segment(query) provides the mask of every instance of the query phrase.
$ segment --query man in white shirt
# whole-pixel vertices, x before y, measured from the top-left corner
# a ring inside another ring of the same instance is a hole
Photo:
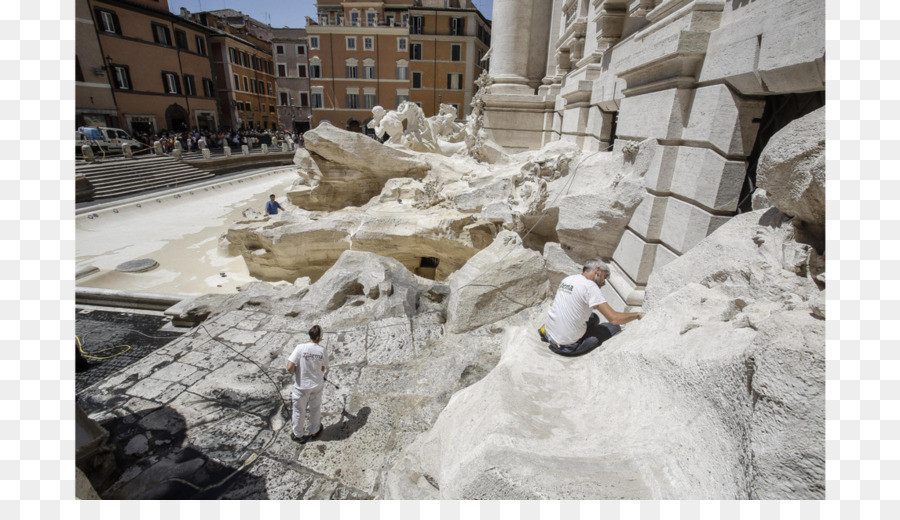
[[[539,330],[542,340],[548,342],[552,351],[563,356],[579,356],[589,352],[621,330],[620,325],[643,317],[643,313],[623,313],[613,310],[606,301],[600,289],[609,277],[609,267],[602,260],[596,259],[588,262],[584,265],[582,274],[569,276],[561,282],[550,310],[544,327]],[[609,322],[600,324],[599,316],[592,311],[597,309]]]
[[[320,410],[324,385],[324,374],[327,368],[327,356],[324,347],[320,346],[322,331],[318,325],[314,325],[309,331],[311,342],[298,345],[289,357],[286,369],[293,374],[295,380],[292,394],[293,410],[291,439],[302,444],[320,435],[323,429]],[[304,422],[307,405],[310,413],[310,435],[304,435]]]

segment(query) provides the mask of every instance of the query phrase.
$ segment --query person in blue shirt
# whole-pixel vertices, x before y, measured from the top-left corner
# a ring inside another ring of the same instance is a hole
[[[265,209],[266,215],[277,215],[279,208],[284,212],[284,208],[275,200],[275,195],[271,194],[270,199],[266,204]]]

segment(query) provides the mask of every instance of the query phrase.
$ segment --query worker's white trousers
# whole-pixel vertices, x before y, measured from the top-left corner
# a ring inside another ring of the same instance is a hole
[[[294,435],[299,437],[305,434],[304,430],[305,414],[308,404],[310,413],[310,435],[317,432],[321,423],[321,405],[324,386],[321,386],[315,389],[309,389],[299,390],[294,388],[292,392],[293,411],[292,420],[292,427]]]

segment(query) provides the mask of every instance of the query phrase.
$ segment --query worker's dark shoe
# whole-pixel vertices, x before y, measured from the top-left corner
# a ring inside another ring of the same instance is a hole
[[[317,432],[311,435],[310,434],[310,438],[317,438],[320,436],[324,429],[324,425],[320,423],[320,427]]]
[[[542,325],[538,330],[540,337],[541,341],[546,342],[544,343],[549,343],[549,341],[546,336],[545,326]]]
[[[303,440],[305,436],[299,436],[301,437],[296,436],[292,431],[290,435],[291,440],[296,442],[305,443],[305,441]]]

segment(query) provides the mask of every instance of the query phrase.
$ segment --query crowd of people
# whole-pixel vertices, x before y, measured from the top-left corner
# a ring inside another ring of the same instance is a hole
[[[201,147],[201,140],[205,141],[206,147],[215,150],[223,149],[226,144],[233,148],[247,145],[253,148],[265,144],[270,146],[279,144],[289,137],[297,144],[302,144],[303,140],[302,133],[285,130],[235,130],[219,131],[199,130],[195,128],[189,131],[171,132],[165,129],[157,133],[135,132],[133,138],[151,148],[158,140],[165,153],[170,153],[174,150],[176,141],[180,142],[183,151],[199,151]]]

